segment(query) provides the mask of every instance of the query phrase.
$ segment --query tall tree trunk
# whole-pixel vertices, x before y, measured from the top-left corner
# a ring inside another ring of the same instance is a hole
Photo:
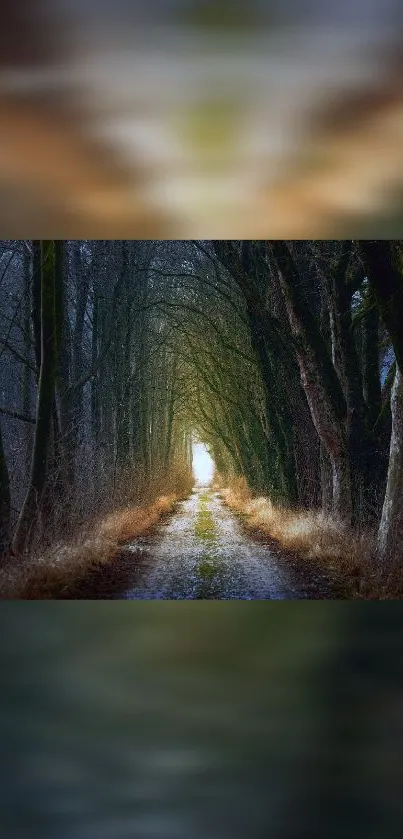
[[[176,393],[176,378],[178,359],[176,355],[171,366],[170,374],[171,380],[169,393],[167,397],[167,403],[165,407],[166,413],[166,433],[164,443],[164,449],[163,462],[166,473],[170,467],[171,461],[173,434],[173,428],[175,411]]]
[[[403,368],[403,254],[401,242],[377,240],[370,240],[359,243],[371,286],[384,323],[390,335],[397,363],[397,371],[391,400],[394,413],[390,452],[387,487],[379,535],[379,552],[385,562],[389,550],[393,549],[392,525],[390,522],[391,514],[399,516],[397,492],[402,489],[399,476],[401,468],[401,431],[402,415],[401,392],[401,372]],[[396,463],[392,463],[394,458],[398,459]]]
[[[75,254],[76,292],[76,307],[74,328],[72,340],[72,365],[73,371],[72,380],[72,408],[73,432],[71,436],[71,458],[73,462],[73,469],[75,469],[75,463],[81,436],[80,433],[83,416],[84,388],[82,383],[83,369],[83,340],[85,317],[91,282],[90,270],[84,267],[80,249],[80,243],[77,243]]]
[[[369,429],[372,433],[382,410],[382,397],[380,371],[380,342],[379,338],[380,326],[380,319],[379,310],[377,306],[373,287],[370,286],[366,299],[366,304],[368,311],[362,323],[362,367],[363,395],[366,407],[366,413]]]
[[[9,475],[4,450],[2,437],[1,424],[0,427],[0,561],[8,554],[10,543],[10,488]]]
[[[130,268],[130,254],[128,243],[124,243],[122,249],[121,282],[122,286],[121,301],[116,321],[115,363],[116,367],[115,379],[116,383],[116,431],[117,463],[120,472],[128,462],[130,453],[130,401],[132,385],[131,374],[132,331],[133,323],[132,311],[133,305],[129,272]]]
[[[352,484],[349,455],[345,426],[347,415],[347,408],[339,380],[318,327],[302,296],[298,271],[290,252],[285,243],[278,241],[272,243],[273,254],[279,269],[281,282],[295,344],[301,379],[316,430],[331,462],[333,486],[333,514],[337,518],[351,523],[353,513]]]
[[[353,506],[353,519],[355,524],[359,522],[363,513],[362,506],[363,492],[367,488],[368,480],[368,471],[366,467],[367,454],[370,442],[367,438],[367,429],[364,421],[365,407],[362,389],[362,380],[360,366],[352,328],[352,298],[354,287],[347,282],[347,269],[351,251],[351,242],[345,242],[338,266],[332,270],[332,301],[336,326],[335,333],[337,363],[336,367],[346,400],[347,408],[347,420],[346,424],[348,449],[351,475]]]
[[[403,559],[403,375],[398,366],[396,373],[395,381],[392,393],[391,403],[392,407],[392,429],[389,465],[388,480],[381,521],[379,529],[377,547],[379,556],[385,569],[391,569],[402,563]]]
[[[333,510],[333,480],[332,469],[328,454],[322,442],[320,445],[320,460],[321,482],[322,504],[322,508],[325,514],[331,515]]]
[[[365,449],[363,459],[363,468],[365,472],[366,506],[378,519],[381,512],[379,508],[380,491],[385,490],[386,484],[390,435],[385,420],[390,411],[390,396],[388,400],[388,411],[383,414],[382,394],[380,368],[380,314],[373,288],[370,284],[366,292],[365,306],[367,310],[361,326],[362,356],[362,389],[365,406]]]
[[[264,323],[257,313],[248,310],[251,333],[252,345],[254,349],[266,391],[266,399],[265,404],[268,423],[272,433],[268,448],[274,448],[277,464],[279,482],[277,502],[293,503],[297,498],[297,486],[295,472],[295,464],[292,440],[292,428],[285,416],[286,411],[284,405],[280,405],[280,400],[275,392],[276,373],[267,346]]]
[[[36,424],[30,480],[28,489],[18,521],[13,542],[14,552],[19,553],[28,548],[31,540],[47,476],[48,458],[52,434],[52,419],[54,403],[57,350],[55,306],[55,264],[54,241],[41,241],[41,364],[39,382]]]
[[[101,424],[100,390],[99,377],[99,370],[95,371],[91,380],[91,423],[92,455],[92,470],[94,489],[95,489],[99,472],[99,447]],[[94,276],[93,299],[93,315],[91,356],[92,368],[95,370],[98,357],[99,333],[99,294],[97,278]]]
[[[24,255],[23,259],[24,273],[23,309],[24,327],[24,343],[25,357],[30,360],[31,354],[31,268],[32,262],[28,249],[24,249]],[[28,417],[32,416],[33,409],[32,404],[32,370],[26,363],[23,368],[22,381],[22,413]],[[32,453],[32,429],[30,424],[26,422],[24,431],[25,453],[25,478],[28,482]]]
[[[100,440],[100,451],[102,452],[104,477],[108,480],[112,474],[114,461],[113,448],[113,403],[112,386],[114,373],[110,351],[103,358],[99,373],[101,417]],[[100,333],[99,350],[101,354],[104,345],[108,343],[110,336],[110,326],[108,318],[107,302],[102,299],[100,311]]]
[[[42,259],[41,244],[40,240],[33,240],[33,265],[32,288],[32,321],[37,377],[39,377],[41,362],[41,287],[42,267],[41,263]]]
[[[72,413],[71,380],[71,339],[65,283],[66,269],[66,243],[61,241],[55,241],[55,302],[57,349],[57,366],[56,375],[58,399],[60,408],[59,413],[59,443],[63,489],[63,494],[68,498],[68,489],[73,487],[74,479],[74,472],[71,448],[72,426],[73,422]],[[56,421],[55,423],[55,440],[58,440]],[[54,416],[57,420],[57,412],[55,407]]]

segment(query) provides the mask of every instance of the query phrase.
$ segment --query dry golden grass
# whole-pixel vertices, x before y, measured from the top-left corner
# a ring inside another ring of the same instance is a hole
[[[79,591],[81,581],[85,581],[92,572],[106,566],[117,558],[122,558],[124,544],[149,531],[164,515],[172,511],[176,503],[188,497],[193,487],[193,477],[187,465],[178,459],[168,472],[161,471],[147,479],[140,473],[133,474],[133,469],[121,476],[119,484],[109,498],[109,502],[115,509],[109,513],[99,497],[98,514],[76,528],[72,518],[70,525],[72,534],[60,539],[53,539],[50,545],[46,538],[49,534],[45,532],[41,541],[41,532],[37,533],[37,541],[29,555],[12,558],[0,572],[0,599],[48,599],[67,596],[70,591]],[[105,575],[112,583],[114,571],[105,568]]]
[[[70,586],[75,585],[85,578],[89,572],[114,560],[123,544],[147,532],[164,515],[172,511],[178,498],[175,494],[158,497],[153,503],[120,510],[108,515],[103,519],[88,525],[70,542],[56,544],[44,553],[13,563],[3,570],[0,580],[0,596],[4,599],[49,599],[63,596]]]
[[[157,522],[162,515],[170,511],[175,503],[176,496],[163,496],[157,499],[153,504],[146,506],[141,506],[115,512],[107,516],[101,523],[99,527],[99,536],[107,542],[110,541],[119,545],[126,542],[129,539],[139,535],[147,530]]]
[[[390,597],[386,590],[381,588],[380,580],[376,577],[374,559],[374,533],[369,531],[360,534],[319,511],[293,510],[274,506],[267,497],[253,498],[245,480],[238,478],[231,482],[229,487],[219,489],[226,504],[233,510],[243,515],[245,524],[248,528],[262,533],[275,541],[282,550],[293,554],[302,562],[306,562],[315,567],[320,567],[339,583],[344,597],[349,598],[371,598]]]

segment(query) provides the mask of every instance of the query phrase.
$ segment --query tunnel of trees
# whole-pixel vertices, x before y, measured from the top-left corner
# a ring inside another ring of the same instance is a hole
[[[1,242],[0,263],[0,525],[2,558],[27,553],[38,538],[51,540],[93,513],[151,494],[157,476],[161,484],[191,466],[193,440],[205,441],[223,479],[243,475],[252,491],[286,507],[323,508],[328,514],[357,528],[376,527],[378,563],[396,566],[402,556],[403,500],[403,251],[401,241],[33,241],[9,240]]]

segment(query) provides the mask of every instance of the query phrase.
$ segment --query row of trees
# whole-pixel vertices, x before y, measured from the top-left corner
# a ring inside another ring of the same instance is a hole
[[[264,389],[269,443],[278,480],[278,488],[286,502],[315,503],[315,481],[309,483],[308,499],[304,490],[307,484],[306,464],[300,464],[301,446],[306,447],[320,488],[323,508],[337,519],[358,525],[379,521],[378,550],[385,560],[401,556],[403,528],[402,425],[403,421],[402,390],[403,280],[401,243],[381,241],[353,242],[220,242],[213,244],[215,254],[242,293],[250,329],[250,336]]]
[[[267,493],[277,503],[321,508],[339,521],[358,527],[378,527],[378,552],[386,563],[401,558],[403,533],[401,340],[403,311],[402,247],[399,241],[201,242],[177,244],[178,261],[170,267],[177,284],[165,288],[165,317],[174,306],[178,351],[184,357],[186,376],[181,386],[187,393],[188,421],[209,444],[220,472],[244,475],[254,491]]]
[[[156,475],[168,477],[179,460],[189,465],[192,436],[205,440],[222,475],[243,475],[254,491],[267,494],[277,503],[323,509],[337,519],[357,527],[375,525],[379,528],[378,551],[385,561],[399,558],[402,550],[403,439],[403,286],[402,247],[399,241],[348,241],[70,242],[4,242],[2,254],[2,400],[0,407],[5,442],[0,444],[2,545],[5,552],[13,529],[16,552],[30,545],[35,532],[59,532],[64,523],[82,518],[88,510],[146,495]]]
[[[0,416],[5,444],[0,437],[1,535],[2,554],[8,553],[11,538],[15,554],[31,548],[36,540],[53,539],[92,512],[128,501],[144,500],[167,481],[175,463],[190,467],[190,435],[177,419],[179,365],[172,330],[149,299],[156,294],[150,268],[157,247],[151,242],[110,242],[16,241],[3,243],[2,369]]]

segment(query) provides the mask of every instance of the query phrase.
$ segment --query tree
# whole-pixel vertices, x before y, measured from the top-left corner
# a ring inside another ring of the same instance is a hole
[[[41,261],[41,283],[40,287],[41,297],[40,319],[41,327],[41,354],[36,425],[29,485],[14,535],[13,546],[15,552],[20,553],[28,547],[32,536],[32,529],[39,512],[47,475],[49,453],[52,429],[57,358],[56,314],[55,303],[55,248],[54,241],[41,241],[40,249]]]
[[[10,484],[8,470],[4,451],[1,427],[0,424],[0,561],[7,555],[10,543],[10,507],[11,503],[10,496]]]
[[[377,541],[377,549],[383,565],[387,571],[391,569],[396,570],[396,566],[400,565],[403,555],[403,375],[398,367],[391,397],[393,426],[391,438],[389,466],[387,486]]]
[[[384,322],[389,332],[397,364],[391,397],[392,419],[392,429],[389,460],[388,479],[377,542],[378,554],[387,571],[401,563],[403,552],[403,371],[403,267],[401,243],[379,241],[374,240],[360,243],[375,296]]]
[[[339,381],[315,321],[300,291],[300,280],[297,266],[286,244],[277,240],[271,245],[272,251],[280,272],[280,279],[296,349],[296,353],[302,382],[317,432],[331,462],[333,482],[333,514],[343,520],[351,521],[353,501],[352,497],[351,474],[348,451],[344,430],[347,408]]]

